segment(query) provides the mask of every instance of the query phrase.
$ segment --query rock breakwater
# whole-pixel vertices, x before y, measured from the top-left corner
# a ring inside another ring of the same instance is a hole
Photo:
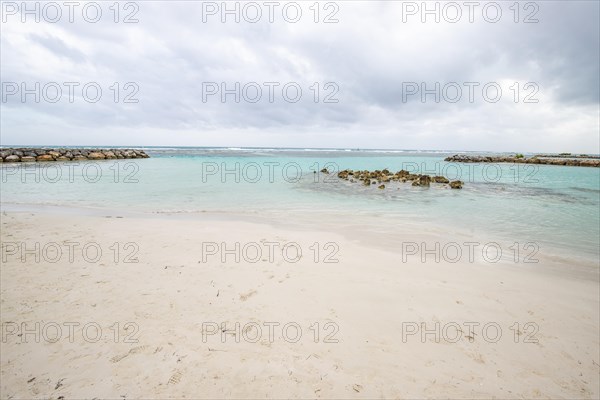
[[[555,165],[570,166],[593,167],[600,167],[600,159],[596,158],[594,159],[589,156],[582,157],[572,156],[569,158],[563,155],[551,156],[547,155],[541,156],[535,156],[527,158],[521,155],[509,156],[491,156],[469,155],[454,155],[446,158],[444,161],[449,162],[474,163],[517,163],[534,164]]]
[[[123,159],[150,158],[143,150],[127,149],[115,149],[61,148],[0,148],[0,162],[4,163],[25,162],[73,161],[101,160],[112,159]]]

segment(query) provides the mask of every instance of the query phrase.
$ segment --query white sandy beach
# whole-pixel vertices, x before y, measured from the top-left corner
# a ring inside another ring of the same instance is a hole
[[[590,1],[197,1],[0,1],[0,400],[359,399],[463,400],[528,399],[600,400],[600,0]]]
[[[39,398],[552,398],[599,398],[599,291],[597,270],[544,268],[544,263],[529,265],[470,263],[404,262],[394,248],[374,247],[337,233],[279,228],[262,223],[211,218],[175,219],[152,217],[126,217],[7,211],[2,214],[1,323],[1,397],[10,399]],[[256,264],[213,256],[202,262],[202,242],[251,243],[298,242],[304,254],[298,263],[287,262],[277,251],[271,261],[264,255]],[[73,262],[66,253],[52,264],[52,253],[42,254],[39,262],[29,253],[24,263],[6,244],[27,242],[29,247],[66,242],[97,243],[104,252],[99,262],[83,259],[80,247],[75,247]],[[337,243],[339,263],[324,263],[323,243]],[[128,241],[138,244],[137,263],[122,262],[131,249],[122,248]],[[308,248],[316,241],[322,246],[316,262]],[[408,332],[423,323],[431,332],[422,339],[421,332]],[[116,241],[121,248],[115,264],[112,246]],[[235,333],[236,322],[249,330]],[[253,328],[257,325],[263,328],[260,337]],[[295,342],[297,326],[303,331]],[[74,336],[69,338],[69,322]],[[31,331],[23,335],[23,325]],[[96,340],[97,326],[102,332]]]

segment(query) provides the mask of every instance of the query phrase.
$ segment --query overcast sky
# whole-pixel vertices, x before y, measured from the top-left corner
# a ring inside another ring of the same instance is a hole
[[[247,6],[239,2],[239,24],[234,14],[222,14],[222,2],[121,2],[117,16],[111,2],[97,2],[103,14],[96,18],[96,5],[74,7],[71,23],[67,5],[40,7],[40,23],[34,14],[23,14],[20,2],[2,2],[1,61],[2,100],[1,117],[1,145],[134,145],[328,147],[600,153],[599,1],[562,1],[512,2],[481,2],[472,9],[461,1],[449,5],[439,1],[439,23],[434,14],[423,15],[422,2],[381,2],[368,1],[307,2],[270,4],[260,1]],[[35,82],[39,82],[39,103],[35,98]],[[229,91],[222,102],[221,83]],[[23,99],[22,89],[32,90]],[[229,9],[236,8],[236,2],[228,2]],[[430,90],[423,100],[422,89]],[[96,90],[103,90],[97,102]]]

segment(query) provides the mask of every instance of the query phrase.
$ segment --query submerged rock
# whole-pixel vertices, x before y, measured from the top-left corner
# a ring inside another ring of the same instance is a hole
[[[422,175],[412,181],[412,186],[417,186],[428,187],[430,186],[431,178],[427,175]]]
[[[446,178],[442,176],[434,176],[432,179],[433,181],[437,183],[441,183],[448,184],[449,182],[450,181]]]
[[[450,187],[453,189],[462,189],[463,182],[459,180],[454,181],[450,182]]]
[[[401,170],[395,173],[391,172],[387,169],[371,171],[365,170],[360,170],[354,171],[350,169],[344,169],[337,173],[338,178],[348,181],[351,183],[360,182],[365,186],[378,185],[377,189],[385,189],[387,184],[393,182],[404,183],[408,181],[412,181],[412,186],[429,187],[432,183],[437,184],[447,184],[450,182],[446,177],[440,176],[436,176],[432,177],[424,174],[413,174],[405,170]],[[459,181],[455,181],[454,188],[461,188],[463,183]]]

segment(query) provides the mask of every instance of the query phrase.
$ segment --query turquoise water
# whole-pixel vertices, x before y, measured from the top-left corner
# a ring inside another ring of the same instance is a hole
[[[504,241],[535,242],[549,254],[576,254],[595,261],[599,258],[600,230],[600,169],[593,168],[514,164],[457,164],[443,162],[448,152],[268,149],[145,148],[150,159],[112,160],[97,162],[2,165],[2,188],[0,196],[2,204],[54,205],[129,210],[146,213],[182,213],[221,212],[268,217],[272,220],[325,221],[370,226],[383,232],[406,231],[434,226],[439,230],[459,231]],[[401,169],[462,180],[466,183],[461,191],[435,185],[428,188],[413,187],[408,183],[389,184],[384,190],[337,180],[335,174],[317,173],[324,167],[333,172],[345,168],[370,170],[387,168],[394,172]]]

